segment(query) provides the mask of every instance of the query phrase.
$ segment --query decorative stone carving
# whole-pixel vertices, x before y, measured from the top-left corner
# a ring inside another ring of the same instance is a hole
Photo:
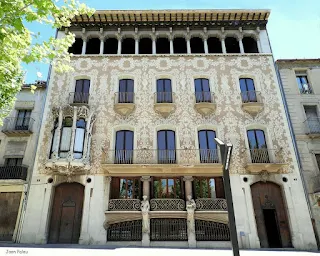
[[[266,182],[269,180],[270,175],[268,171],[264,170],[262,170],[259,175],[260,175],[260,177],[261,181]]]
[[[149,213],[150,205],[148,199],[147,201],[147,196],[143,196],[143,200],[141,203],[142,221],[142,231],[143,235],[142,240],[142,245],[147,246],[150,244],[150,222]]]
[[[193,200],[191,196],[188,196],[188,200],[186,204],[187,216],[187,221],[188,239],[189,247],[196,247],[196,243],[195,228],[195,224],[194,213],[196,208],[196,204],[194,200]]]
[[[54,162],[52,161],[47,162],[43,173],[49,175],[54,174],[65,175],[69,177],[73,176],[74,175],[78,175],[85,174],[89,172],[91,167],[80,162],[72,162],[61,160],[59,160]]]
[[[166,118],[176,109],[176,105],[173,103],[156,103],[155,102],[154,107],[155,112],[159,113],[159,114],[165,118]]]

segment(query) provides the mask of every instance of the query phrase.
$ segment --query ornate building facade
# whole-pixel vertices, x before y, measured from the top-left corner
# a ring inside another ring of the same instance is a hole
[[[223,185],[221,158],[214,137],[234,144],[231,166],[231,182],[240,247],[245,248],[276,247],[294,247],[300,249],[315,249],[316,242],[287,122],[266,29],[269,10],[172,10],[168,11],[98,11],[91,17],[83,16],[75,17],[70,28],[58,32],[58,38],[71,31],[76,34],[76,40],[70,50],[74,55],[72,59],[73,72],[61,75],[52,70],[40,139],[21,239],[22,243],[66,243],[162,246],[209,247],[230,247],[227,210]]]
[[[26,208],[27,195],[29,190],[28,183],[32,176],[32,172],[36,153],[44,106],[46,93],[46,81],[36,81],[36,90],[32,93],[30,84],[24,84],[19,92],[16,96],[16,101],[13,108],[7,117],[3,119],[3,124],[0,128],[0,221],[0,242],[7,241],[17,241],[20,234]]]
[[[305,182],[305,187],[309,202],[309,207],[313,218],[317,236],[320,234],[320,176],[319,172],[320,168],[320,122],[319,115],[320,73],[320,59],[283,59],[276,62],[281,80],[283,90],[286,100],[286,104],[290,118],[290,122],[297,149],[299,163]]]

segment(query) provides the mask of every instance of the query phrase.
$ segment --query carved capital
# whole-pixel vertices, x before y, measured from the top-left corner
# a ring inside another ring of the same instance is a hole
[[[141,181],[146,182],[150,182],[151,180],[150,176],[142,176],[140,179]]]
[[[192,176],[184,176],[183,181],[186,181],[184,182],[188,181],[192,182],[194,180]]]

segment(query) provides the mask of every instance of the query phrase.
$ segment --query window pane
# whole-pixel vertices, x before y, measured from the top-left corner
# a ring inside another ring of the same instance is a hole
[[[258,146],[256,141],[255,134],[254,130],[249,130],[251,131],[247,131],[248,140],[250,149],[254,149],[259,148],[256,146]]]
[[[246,79],[247,85],[248,92],[249,91],[254,91],[255,89],[253,79]]]
[[[256,130],[257,143],[259,148],[267,148],[265,139],[264,132],[261,130]]]
[[[118,131],[116,134],[116,148],[114,149],[119,150],[124,150],[124,131]]]
[[[241,79],[239,80],[240,82],[240,86],[241,92],[246,92],[247,90],[246,82],[245,79]]]
[[[79,119],[76,124],[76,127],[79,128],[85,128],[86,127],[86,123],[84,119]]]
[[[81,158],[83,153],[84,140],[85,134],[85,129],[81,128],[77,128],[75,133],[74,150],[74,157],[77,159]]]
[[[61,138],[60,147],[60,151],[62,151],[62,154],[61,154],[60,152],[60,157],[66,157],[66,154],[63,154],[63,153],[67,153],[70,149],[70,145],[71,139],[72,128],[70,127],[63,127],[62,129]]]
[[[168,92],[172,92],[171,81],[170,79],[165,79],[165,91]]]
[[[120,80],[119,83],[119,92],[126,92],[126,80]]]
[[[199,144],[199,148],[202,149],[207,149],[208,147],[207,142],[206,131],[199,131],[198,134]]]
[[[75,92],[79,92],[79,93],[83,91],[83,80],[78,80],[76,81]]]
[[[83,93],[89,93],[90,85],[90,80],[84,80],[83,91]]]
[[[167,180],[168,184],[168,197],[173,198],[175,197],[174,186],[174,179],[169,179]]]
[[[133,132],[131,131],[125,131],[125,149],[128,150],[133,150]]]
[[[133,180],[131,179],[127,179],[127,185],[128,183],[127,188],[127,198],[132,199],[133,197]]]
[[[209,81],[208,79],[202,79],[202,90],[205,92],[210,92]]]
[[[120,179],[120,185],[119,198],[125,199],[126,197],[126,179]]]
[[[173,131],[167,131],[167,149],[171,149],[174,150],[175,148],[175,132]]]
[[[129,92],[133,93],[134,91],[134,81],[132,80],[127,80],[127,92]]]
[[[161,198],[166,198],[167,196],[167,180],[165,179],[161,179],[161,195],[160,193]]]
[[[157,92],[164,92],[164,83],[162,79],[158,79],[157,82]]]
[[[202,88],[201,79],[195,79],[194,83],[195,81],[195,92],[202,92]]]
[[[201,179],[200,181],[202,193],[201,196],[203,198],[208,198],[209,196],[209,189],[207,179]]]
[[[164,131],[158,131],[158,149],[161,150],[165,150],[166,148],[166,132]]]
[[[215,140],[214,140],[216,136],[214,131],[207,131],[208,143],[208,149],[216,149],[217,147]]]
[[[215,181],[214,179],[210,179],[209,181],[210,191],[210,198],[216,198],[215,182]]]

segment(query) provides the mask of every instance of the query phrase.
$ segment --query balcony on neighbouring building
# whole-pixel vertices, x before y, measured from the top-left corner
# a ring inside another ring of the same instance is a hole
[[[88,105],[89,101],[89,93],[77,92],[73,92],[69,93],[69,104],[72,105]]]
[[[133,92],[116,92],[114,98],[114,108],[115,112],[121,115],[126,116],[130,115],[134,110],[135,108],[135,96]]]
[[[165,150],[143,149],[138,149],[136,150],[109,150],[105,152],[106,155],[102,165],[105,171],[110,174],[113,173],[117,174],[121,173],[126,174],[141,174],[146,173],[150,174],[165,173],[179,173],[200,175],[201,174],[221,174],[222,170],[222,166],[217,149],[179,149]]]
[[[161,115],[166,118],[167,117],[176,109],[175,99],[175,95],[171,92],[156,92],[154,95],[154,110]]]
[[[2,132],[9,136],[25,136],[29,135],[34,132],[33,131],[34,119],[32,118],[26,118],[12,117],[9,117],[5,118],[3,123]]]
[[[281,149],[279,150],[273,150],[265,148],[261,148],[259,149],[255,149],[245,150],[246,154],[247,154],[246,158],[247,160],[245,168],[249,173],[256,174],[263,172],[261,171],[266,171],[270,173],[278,173],[279,171],[287,166],[283,158],[283,154]]]
[[[26,180],[27,176],[28,167],[24,166],[0,166],[0,180],[6,180],[10,179],[21,180]]]
[[[314,117],[316,118],[308,118],[308,119],[304,121],[306,132],[307,135],[311,138],[319,138],[320,136],[320,118]]]
[[[195,104],[194,106],[197,111],[201,114],[205,116],[209,115],[215,111],[216,107],[216,105],[214,99],[214,95],[212,92],[204,91],[202,92],[195,92],[194,98]]]
[[[257,91],[244,91],[242,92],[241,93],[242,105],[242,109],[250,114],[254,116],[263,110],[263,103],[261,97],[261,93]]]

